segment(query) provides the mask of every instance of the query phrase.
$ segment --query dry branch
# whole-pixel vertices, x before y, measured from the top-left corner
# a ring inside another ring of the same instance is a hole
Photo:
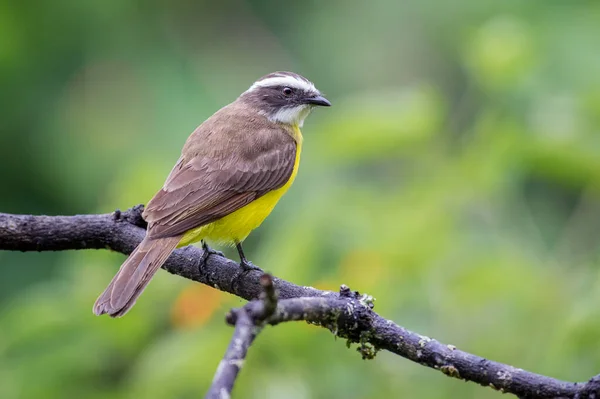
[[[549,398],[600,399],[600,377],[595,377],[586,383],[565,382],[479,357],[408,330],[382,317],[373,311],[371,297],[353,292],[343,285],[339,293],[299,286],[274,277],[272,288],[261,285],[261,271],[242,272],[235,261],[219,256],[211,256],[203,263],[201,249],[190,246],[175,251],[162,267],[169,272],[222,290],[251,301],[242,308],[231,312],[227,319],[228,323],[236,325],[234,337],[224,360],[230,359],[231,366],[244,357],[250,344],[263,324],[275,325],[287,321],[303,320],[327,328],[338,336],[358,344],[363,358],[370,358],[379,350],[387,350],[422,365],[436,369],[449,376],[473,382],[526,399]],[[0,214],[0,250],[31,251],[50,251],[80,249],[110,249],[128,255],[143,238],[145,225],[141,217],[142,205],[123,212],[117,211],[111,214],[66,216],[39,216]],[[230,390],[240,369],[236,365],[235,375],[218,388]],[[241,348],[231,347],[241,335],[245,344]],[[275,304],[273,286],[277,289],[279,301]],[[215,381],[220,381],[217,374]]]
[[[260,279],[260,283],[264,290],[260,302],[261,306],[259,312],[251,313],[245,308],[237,309],[231,311],[226,318],[229,324],[235,325],[235,331],[223,359],[220,363],[215,374],[212,384],[206,396],[206,399],[220,399],[230,397],[231,392],[238,374],[242,367],[246,357],[248,349],[264,325],[266,320],[276,311],[277,301],[276,293],[272,276],[268,274],[263,274]]]

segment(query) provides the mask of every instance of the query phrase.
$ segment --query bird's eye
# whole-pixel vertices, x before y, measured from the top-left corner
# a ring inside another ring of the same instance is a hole
[[[293,92],[293,90],[291,88],[287,87],[285,87],[282,91],[285,96],[290,96]]]

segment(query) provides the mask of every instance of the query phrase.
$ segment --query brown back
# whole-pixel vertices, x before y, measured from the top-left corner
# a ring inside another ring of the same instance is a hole
[[[239,100],[221,109],[199,126],[188,139],[182,151],[182,155],[168,177],[163,187],[148,204],[144,213],[145,220],[149,223],[148,237],[155,238],[179,235],[189,230],[212,222],[235,211],[268,192],[284,185],[292,174],[296,153],[296,143],[287,127],[270,121],[248,105]]]

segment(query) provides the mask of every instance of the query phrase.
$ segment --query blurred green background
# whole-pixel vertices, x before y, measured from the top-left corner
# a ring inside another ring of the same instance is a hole
[[[297,284],[335,290],[343,283],[377,297],[376,310],[405,327],[482,356],[561,379],[583,381],[600,371],[600,62],[600,2],[544,0],[396,1],[176,1],[0,1],[0,212],[46,214],[103,213],[146,202],[162,184],[189,133],[210,114],[231,101],[259,77],[274,70],[293,70],[313,80],[335,106],[318,110],[305,123],[303,161],[296,183],[266,223],[247,240],[246,252],[257,265]],[[129,315],[121,320],[92,317],[91,306],[125,257],[106,251],[41,253],[0,253],[0,398],[199,398],[205,393],[233,331],[223,323],[224,314],[242,300],[161,272]],[[450,378],[385,352],[368,362],[325,330],[301,323],[266,329],[253,346],[234,393],[238,398],[500,398],[500,393]]]

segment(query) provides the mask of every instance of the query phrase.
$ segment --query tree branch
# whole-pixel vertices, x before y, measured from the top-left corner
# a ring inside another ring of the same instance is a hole
[[[234,334],[225,355],[218,367],[210,389],[206,396],[206,399],[216,399],[229,398],[238,374],[242,367],[249,348],[253,341],[260,331],[261,327],[256,326],[248,313],[243,308],[237,312]]]
[[[236,325],[234,337],[225,358],[231,366],[244,357],[250,344],[264,322],[273,325],[288,321],[303,320],[327,328],[337,336],[347,339],[349,343],[358,343],[358,350],[364,358],[372,358],[378,350],[387,350],[417,363],[439,370],[448,376],[470,381],[527,399],[548,398],[600,399],[600,375],[585,383],[576,383],[561,381],[476,356],[410,331],[382,317],[373,311],[372,297],[351,291],[343,285],[339,293],[299,286],[277,278],[272,278],[273,286],[277,288],[279,301],[274,305],[275,293],[261,283],[262,272],[254,270],[242,273],[236,262],[220,256],[211,256],[203,264],[201,249],[190,246],[175,251],[162,267],[169,272],[222,290],[251,301],[242,308],[231,312],[227,319],[228,323]],[[51,251],[75,249],[109,249],[126,254],[130,254],[144,237],[145,223],[141,217],[142,206],[137,206],[125,212],[117,211],[111,214],[66,216],[39,216],[0,214],[0,250],[31,251]],[[230,391],[239,369],[236,365],[235,374],[224,387]],[[232,348],[236,337],[241,338],[244,345]],[[215,382],[222,381],[217,374]]]
[[[206,396],[206,399],[214,399],[229,398],[237,376],[243,365],[248,349],[264,325],[266,319],[268,318],[275,312],[277,304],[277,299],[272,276],[268,274],[263,274],[260,279],[260,283],[264,290],[260,303],[262,305],[260,309],[253,309],[256,311],[251,313],[245,308],[233,310],[229,313],[226,319],[229,323],[235,326],[235,331],[224,357],[218,367],[210,389]]]

